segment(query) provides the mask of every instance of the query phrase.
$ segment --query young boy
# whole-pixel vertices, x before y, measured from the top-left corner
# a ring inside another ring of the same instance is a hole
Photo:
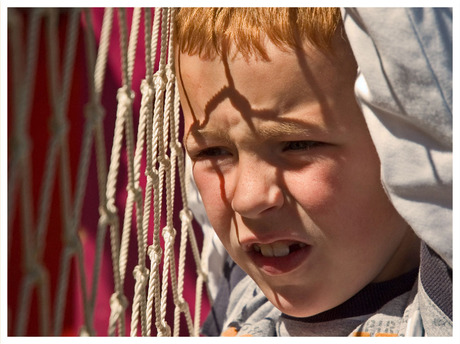
[[[193,175],[211,224],[231,257],[248,275],[231,292],[222,335],[274,336],[341,335],[368,336],[451,335],[452,320],[420,286],[417,277],[419,269],[421,240],[394,207],[382,185],[380,160],[354,93],[357,65],[344,31],[340,11],[336,9],[243,9],[189,9],[180,10],[176,20],[176,66],[185,121],[184,145],[193,163]],[[431,323],[426,323],[422,315],[429,312]],[[433,253],[435,261],[443,261]]]

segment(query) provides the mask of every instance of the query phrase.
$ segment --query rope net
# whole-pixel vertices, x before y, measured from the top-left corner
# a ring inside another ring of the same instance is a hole
[[[193,230],[193,217],[187,202],[188,177],[186,173],[184,154],[180,141],[180,105],[174,68],[173,27],[174,9],[12,9],[8,10],[9,64],[8,259],[8,335],[103,335],[160,336],[197,335],[208,298],[202,298],[207,269],[200,256],[201,232]]]

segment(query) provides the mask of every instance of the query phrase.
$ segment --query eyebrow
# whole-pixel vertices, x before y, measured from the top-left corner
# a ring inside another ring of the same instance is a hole
[[[313,131],[314,127],[313,125],[308,125],[305,123],[301,123],[293,121],[283,121],[281,122],[267,121],[267,125],[262,125],[258,127],[256,134],[258,138],[265,140],[274,139],[285,136],[292,135],[298,135],[308,133]],[[231,143],[229,132],[226,130],[217,129],[204,127],[205,128],[198,128],[191,131],[187,137],[186,144],[190,143],[190,135],[196,140],[214,139]]]
[[[186,147],[195,143],[191,141],[192,137],[199,145],[201,141],[208,139],[212,139],[227,142],[225,143],[230,143],[231,141],[227,131],[218,129],[208,128],[204,128],[200,128],[192,130],[187,134],[186,139],[184,143]]]
[[[303,134],[307,133],[312,132],[313,126],[306,123],[301,123],[294,121],[287,121],[285,120],[281,122],[268,122],[271,123],[275,123],[274,125],[270,124],[259,127],[259,135],[263,138],[269,139],[271,138],[275,138],[288,135]]]

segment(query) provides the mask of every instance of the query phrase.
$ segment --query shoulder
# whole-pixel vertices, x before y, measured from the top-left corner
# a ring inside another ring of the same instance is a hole
[[[281,312],[271,304],[253,280],[248,275],[236,285],[231,294],[227,311],[226,321],[224,323],[222,335],[225,336],[275,336],[275,326],[280,316]]]
[[[421,317],[426,336],[451,336],[453,329],[453,297],[452,278],[453,270],[441,258],[438,254],[423,242],[421,250],[421,260],[420,269],[418,299]]]

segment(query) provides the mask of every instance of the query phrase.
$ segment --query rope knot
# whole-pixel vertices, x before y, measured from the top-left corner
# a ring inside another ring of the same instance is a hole
[[[169,325],[168,325],[163,319],[158,327],[158,336],[161,337],[171,337],[171,330]]]
[[[91,121],[91,124],[94,125],[97,123],[102,121],[105,116],[105,110],[101,104],[100,102],[92,101],[85,105],[84,112],[84,114],[87,120]]]
[[[185,208],[180,211],[179,216],[182,222],[189,223],[191,223],[193,219],[193,214],[190,209],[186,208]]]
[[[183,153],[182,146],[180,142],[176,141],[175,142],[171,142],[170,146],[171,150],[175,153],[176,156],[182,157]]]
[[[175,75],[175,74],[174,70],[170,64],[167,64],[165,68],[167,80],[171,80],[174,81]]]
[[[110,300],[110,307],[113,315],[115,319],[117,319],[123,314],[126,309],[128,305],[128,301],[125,295],[116,292],[111,295]]]
[[[128,188],[128,191],[133,193],[135,202],[139,203],[140,202],[143,200],[142,189],[138,186],[136,186],[128,185],[127,190]]]
[[[31,138],[26,135],[16,135],[12,137],[11,144],[10,144],[12,152],[12,158],[16,159],[17,161],[21,161],[27,157],[31,150],[32,144],[30,139]]]
[[[198,266],[200,267],[197,267],[196,271],[198,276],[202,278],[202,279],[205,284],[208,283],[208,275],[207,273],[203,271],[202,267]]]
[[[154,89],[152,84],[145,79],[143,79],[141,83],[141,88],[140,86],[141,92],[142,94],[145,99],[146,103],[147,101],[149,102],[153,100],[155,93]]]
[[[109,210],[105,207],[100,205],[99,210],[100,217],[99,221],[101,225],[109,226],[111,225],[115,225],[117,221],[117,216],[116,212],[113,212]]]
[[[168,242],[175,238],[176,234],[176,230],[171,226],[165,226],[163,229],[163,230],[162,234],[165,241],[166,242]]]
[[[118,103],[122,106],[127,108],[131,106],[133,102],[134,96],[134,92],[131,90],[127,90],[129,89],[126,86],[120,87],[117,92],[117,97]]]
[[[79,332],[79,336],[82,337],[87,337],[94,336],[96,335],[95,330],[91,328],[89,329],[84,325],[80,328]]]
[[[60,116],[53,116],[50,120],[49,124],[52,135],[53,136],[57,138],[61,139],[66,137],[69,130],[69,122],[64,118]]]
[[[169,169],[171,165],[171,162],[168,156],[169,155],[163,154],[158,157],[158,161],[163,165],[165,169]]]
[[[175,79],[175,75],[174,71],[170,65],[167,65],[166,67],[166,71],[167,87],[170,88],[174,85]]]
[[[160,90],[164,91],[166,87],[166,83],[164,78],[164,74],[159,72],[161,71],[159,70],[153,75],[153,79],[155,88],[155,90]]]
[[[154,185],[157,185],[159,182],[159,171],[157,169],[151,168],[150,169],[146,169],[146,171],[145,173],[147,177],[151,178]]]
[[[187,313],[189,309],[189,306],[187,302],[181,297],[177,303],[177,305],[176,305],[182,313]]]
[[[155,264],[159,264],[161,260],[162,254],[162,250],[160,246],[158,245],[150,245],[148,248],[148,254],[150,258],[151,261],[157,263]]]
[[[138,265],[134,268],[133,273],[133,275],[136,280],[140,285],[140,288],[144,288],[147,284],[149,274],[149,270],[147,269],[143,266]]]
[[[74,233],[65,233],[63,241],[64,241],[64,246],[69,252],[73,254],[76,252],[77,252],[78,246],[78,236]]]
[[[37,259],[33,259],[31,260],[26,262],[26,271],[25,275],[29,277],[31,280],[35,281],[39,281],[44,278],[47,274],[47,271],[44,265]]]

